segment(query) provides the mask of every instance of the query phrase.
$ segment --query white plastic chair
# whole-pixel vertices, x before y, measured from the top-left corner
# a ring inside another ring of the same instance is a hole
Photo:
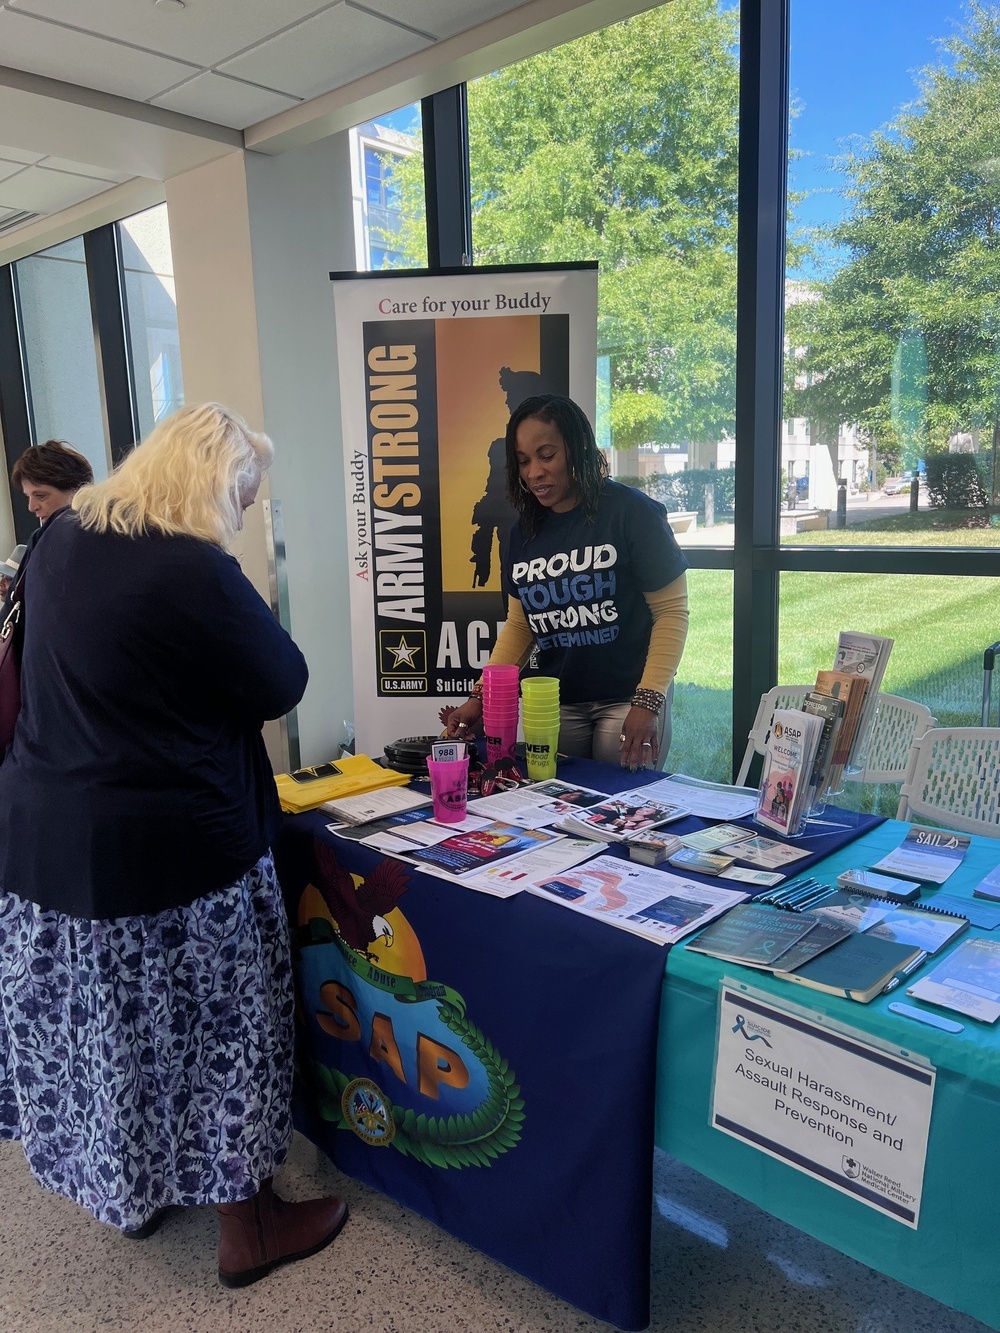
[[[813,686],[786,686],[776,685],[762,695],[735,783],[738,787],[744,785],[754,754],[763,754],[774,711],[779,708],[798,708]]]
[[[913,741],[937,723],[927,706],[894,695],[879,693],[878,707],[862,770],[843,774],[846,780],[867,784],[901,783],[905,775]],[[783,707],[799,707],[812,686],[775,686],[762,696],[735,785],[743,785],[754,753],[763,754],[774,710]]]
[[[914,741],[930,729],[937,726],[937,720],[925,705],[892,694],[880,693],[878,697],[878,708],[861,770],[843,773],[845,780],[868,784],[901,783],[906,776],[909,758]]]
[[[1000,727],[968,727],[964,728],[932,728],[914,742],[900,796],[896,819],[910,821],[915,816],[957,831],[979,834],[1000,839]]]

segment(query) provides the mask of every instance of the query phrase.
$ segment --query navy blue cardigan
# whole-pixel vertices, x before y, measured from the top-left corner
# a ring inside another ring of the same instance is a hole
[[[261,736],[262,721],[280,717],[301,700],[308,672],[302,655],[228,553],[204,540],[156,535],[128,538],[82,530],[72,510],[48,521],[26,568],[21,713],[12,746],[0,767],[0,888],[46,908],[91,920],[152,913],[190,902],[237,880],[269,848],[280,815],[272,774]]]

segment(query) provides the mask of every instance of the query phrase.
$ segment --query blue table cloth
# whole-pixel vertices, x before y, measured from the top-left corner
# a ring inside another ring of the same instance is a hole
[[[957,1015],[946,1015],[965,1023],[962,1034],[947,1034],[888,1012],[890,1002],[907,998],[902,988],[864,1005],[792,985],[764,973],[697,954],[680,945],[669,953],[662,997],[657,1080],[656,1141],[665,1151],[778,1217],[855,1258],[995,1328],[1000,1328],[1000,1285],[996,1263],[996,1239],[1000,1225],[1000,1153],[996,1147],[1000,1117],[1000,1030]],[[875,1212],[861,1203],[711,1127],[710,1115],[720,982],[723,976],[740,980],[774,997],[809,1006],[855,1029],[929,1059],[937,1071],[919,1224],[915,1231]],[[867,867],[901,842],[909,825],[889,820],[857,842],[830,855],[817,872],[828,880],[847,868]],[[966,859],[940,892],[968,896],[983,875],[1000,861],[1000,841],[975,837]],[[942,1011],[908,1001],[933,1013]]]
[[[316,812],[288,819],[278,863],[292,922],[299,928],[296,968],[300,1016],[296,1115],[299,1127],[346,1172],[374,1186],[585,1311],[624,1329],[645,1328],[649,1317],[649,1256],[655,1060],[665,949],[527,894],[501,901],[429,875],[325,830],[328,817]],[[661,777],[573,759],[560,765],[560,778],[614,794]],[[859,832],[856,821],[826,830],[804,865]],[[672,831],[693,831],[706,821],[691,818],[671,826]],[[373,921],[391,916],[392,947]]]

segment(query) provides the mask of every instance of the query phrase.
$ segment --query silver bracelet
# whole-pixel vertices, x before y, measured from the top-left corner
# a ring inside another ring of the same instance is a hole
[[[665,695],[654,690],[640,687],[633,694],[631,702],[632,706],[643,708],[658,716],[665,705]]]

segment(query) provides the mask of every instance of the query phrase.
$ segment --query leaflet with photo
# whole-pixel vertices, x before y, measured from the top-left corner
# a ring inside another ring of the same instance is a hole
[[[961,864],[970,846],[970,839],[968,835],[933,828],[913,825],[901,845],[873,864],[872,869],[929,883],[943,884]]]
[[[728,823],[724,823],[681,836],[679,841],[685,846],[699,851],[714,852],[729,848],[733,844],[745,841],[755,836],[752,830]]]
[[[776,870],[805,857],[810,854],[808,850],[793,847],[785,843],[762,836],[756,836],[739,844],[734,850],[735,859],[766,870]]]
[[[557,835],[541,830],[532,830],[498,822],[471,830],[449,834],[435,845],[415,848],[407,854],[409,859],[419,864],[438,868],[451,874],[464,877],[467,873],[480,870],[493,863],[519,855],[553,840]]]
[[[885,914],[878,923],[868,929],[868,933],[880,938],[917,946],[929,955],[934,954],[968,928],[967,918],[947,915],[939,911],[929,912],[916,907],[897,906]]]
[[[705,852],[689,847],[682,847],[667,856],[669,864],[684,870],[716,877],[733,864],[734,856],[719,853]]]
[[[533,885],[552,878],[604,852],[609,844],[560,836],[549,843],[511,859],[465,875],[460,881],[464,886],[503,898],[511,897]]]
[[[988,1023],[994,1023],[1000,1016],[1000,941],[978,938],[967,939],[939,962],[932,972],[907,989],[910,996]]]
[[[643,788],[606,798],[599,803],[586,809],[580,809],[560,820],[557,827],[573,835],[609,841],[627,841],[631,838],[640,837],[648,831],[687,817],[688,811],[682,807],[667,804],[651,799]]]
[[[472,814],[531,828],[547,827],[562,817],[575,814],[577,810],[593,806],[607,799],[607,794],[590,789],[573,786],[554,779],[529,786],[512,789],[469,801],[467,809]]]
[[[579,867],[529,887],[530,892],[576,911],[661,944],[671,944],[747,898],[746,892],[707,886],[660,870],[648,868],[604,854]]]
[[[363,841],[376,835],[403,829],[408,825],[429,822],[430,812],[427,808],[419,808],[392,815],[361,825],[330,823],[326,825],[327,829],[342,838],[352,841]]]
[[[757,822],[777,832],[796,835],[809,808],[810,786],[816,754],[824,724],[820,718],[797,709],[776,709],[772,717],[771,728],[765,747],[759,798],[756,815]]]
[[[894,640],[885,637],[844,630],[839,636],[833,670],[866,681],[866,687],[856,732],[852,739],[848,765],[858,762],[866,746],[875,716],[880,688]]]

